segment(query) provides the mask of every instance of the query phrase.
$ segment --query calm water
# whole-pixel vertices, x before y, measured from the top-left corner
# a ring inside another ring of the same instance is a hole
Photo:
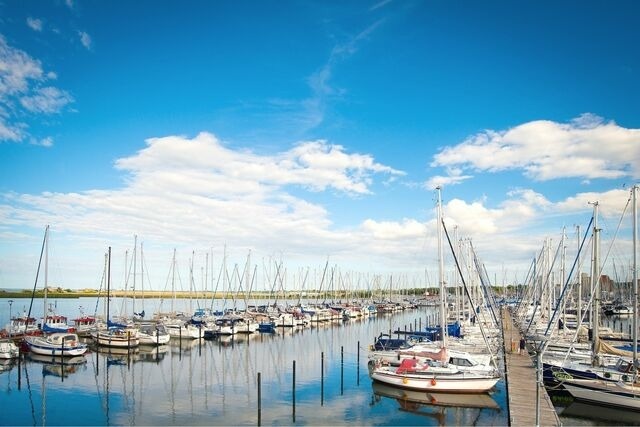
[[[380,332],[404,327],[421,319],[423,324],[431,312],[423,309],[388,317],[384,316],[296,331],[281,331],[277,335],[256,334],[212,341],[174,342],[159,349],[143,349],[130,356],[91,351],[75,365],[62,366],[27,357],[20,366],[6,366],[0,377],[0,425],[258,425],[258,374],[261,382],[261,425],[508,425],[504,382],[499,382],[487,401],[464,402],[477,407],[436,406],[424,396],[403,396],[403,391],[374,384],[369,379],[367,365],[367,347]],[[72,318],[78,313],[81,305],[86,313],[94,313],[96,299],[57,300],[57,311]],[[6,300],[0,300],[0,324],[6,323],[9,318]],[[566,424],[594,425],[598,422],[569,417],[562,420]],[[146,300],[144,309],[150,314],[159,308],[160,300]],[[12,305],[14,315],[20,312],[28,300],[16,300]],[[178,300],[175,309],[189,310],[189,300]],[[293,402],[293,364],[295,360],[295,409]],[[38,318],[42,310],[42,301],[33,312]]]

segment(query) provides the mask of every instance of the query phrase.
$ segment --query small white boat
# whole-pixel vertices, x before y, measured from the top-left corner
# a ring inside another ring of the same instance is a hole
[[[2,340],[0,343],[0,359],[11,359],[19,357],[19,349],[16,345],[12,340]]]
[[[171,336],[163,324],[150,324],[142,324],[139,326],[138,337],[140,345],[154,345],[152,346],[167,344],[170,340]]]
[[[198,339],[204,337],[204,327],[198,325],[194,325],[189,323],[181,323],[167,324],[165,325],[170,337],[174,338],[183,339]]]
[[[76,332],[79,336],[90,336],[92,332],[96,331],[99,329],[101,329],[96,317],[82,314],[80,317],[73,319],[74,325]],[[104,328],[107,326],[103,324],[105,322],[101,322]]]
[[[18,337],[26,335],[41,334],[41,332],[38,327],[36,319],[28,316],[25,312],[23,315],[11,318],[10,322],[5,328],[7,332],[10,337]]]
[[[109,329],[101,331],[95,331],[92,336],[98,346],[102,346],[118,348],[130,348],[139,346],[138,331],[135,329],[111,327]]]
[[[458,393],[484,393],[492,389],[501,378],[495,369],[484,372],[473,371],[465,372],[451,365],[447,366],[436,364],[418,364],[415,359],[404,359],[398,368],[386,365],[376,364],[371,374],[371,379],[390,385],[409,389],[433,392]]]
[[[56,356],[79,356],[84,354],[87,350],[87,345],[79,341],[77,334],[73,333],[60,333],[54,333],[46,337],[32,336],[25,337],[25,342],[32,353],[43,355]]]

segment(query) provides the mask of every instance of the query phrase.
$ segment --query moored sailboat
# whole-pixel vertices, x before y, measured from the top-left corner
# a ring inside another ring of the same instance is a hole
[[[447,347],[446,317],[445,312],[447,306],[445,301],[446,289],[444,279],[442,236],[443,221],[441,205],[440,188],[438,187],[437,223],[438,231],[438,252],[439,266],[441,347],[427,352],[418,360],[414,352],[413,357],[403,359],[397,368],[385,363],[379,358],[373,360],[370,376],[373,380],[394,386],[417,390],[462,393],[480,393],[487,392],[495,386],[500,378],[498,371],[490,366],[461,367],[449,363],[449,358]],[[397,355],[400,360],[400,350]]]
[[[25,337],[25,342],[31,352],[42,355],[51,356],[80,356],[87,352],[87,345],[81,342],[76,333],[57,332],[45,337],[33,336]]]
[[[110,246],[108,251],[107,286],[107,309],[107,329],[94,331],[91,335],[98,346],[104,346],[130,349],[130,348],[139,346],[138,330],[127,325],[114,323],[110,321],[109,316],[110,306],[109,308],[110,296],[110,270],[111,248]]]

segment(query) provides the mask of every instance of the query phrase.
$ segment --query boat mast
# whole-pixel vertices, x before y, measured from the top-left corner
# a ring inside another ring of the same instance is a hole
[[[577,258],[578,256],[577,273],[578,280],[577,285],[577,319],[579,325],[582,321],[582,285],[581,264],[580,249],[581,245],[580,232],[580,225],[576,225],[577,235]]]
[[[442,227],[443,218],[442,217],[441,186],[436,187],[438,197],[437,204],[437,230],[438,252],[439,274],[440,307],[440,321],[441,331],[442,347],[446,347],[446,314],[445,316],[446,302],[444,275],[443,244]]]
[[[637,372],[638,352],[637,348],[638,342],[638,285],[637,246],[638,240],[637,225],[637,218],[638,214],[637,209],[637,197],[638,185],[634,185],[632,189],[633,201],[633,301],[633,347],[633,362],[635,367],[634,372],[634,384],[638,374]]]
[[[143,247],[143,243],[141,240],[140,250],[141,280],[141,290],[142,308],[141,312],[144,313],[144,268]]]
[[[110,284],[111,278],[110,274],[111,254],[111,248],[109,245],[108,250],[107,261],[107,326],[109,326],[110,314]]]
[[[45,231],[45,236],[44,273],[44,279],[43,310],[43,319],[42,327],[43,329],[47,322],[48,307],[47,309],[48,282],[48,251],[49,229],[49,225],[47,225]]]
[[[176,250],[174,247],[172,262],[172,293],[171,312],[174,317],[175,315],[175,301],[176,297],[175,286],[175,279],[176,257]]]
[[[133,265],[133,285],[132,312],[135,317],[136,307],[136,286],[137,256],[137,235],[134,235],[134,242]]]
[[[599,282],[600,269],[599,264],[599,234],[600,230],[598,227],[598,208],[599,204],[597,201],[593,203],[594,207],[593,249],[593,258],[591,278],[591,286],[593,298],[592,313],[592,322],[591,326],[593,331],[592,335],[593,361],[595,364],[597,356],[597,349],[599,338],[599,295],[600,291]]]

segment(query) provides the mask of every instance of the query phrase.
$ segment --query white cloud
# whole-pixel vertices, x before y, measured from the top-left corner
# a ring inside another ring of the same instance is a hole
[[[452,147],[446,147],[435,156],[431,166],[457,167],[479,171],[495,172],[518,169],[523,169],[527,177],[541,181],[563,178],[583,178],[590,179],[601,178],[640,177],[640,129],[627,129],[590,114],[585,114],[566,124],[542,120],[525,123],[505,131],[485,131],[468,138],[462,143]]]
[[[429,190],[433,190],[437,187],[443,188],[450,185],[456,185],[461,183],[471,178],[471,175],[462,175],[462,170],[459,168],[447,168],[447,176],[443,176],[437,175],[430,178],[425,182],[424,187]]]
[[[48,114],[60,112],[65,106],[73,101],[73,99],[67,92],[54,87],[37,88],[32,95],[23,97],[20,100],[23,107],[29,111],[35,113],[41,113]]]
[[[56,73],[50,71],[45,73],[39,60],[33,58],[25,52],[8,45],[4,37],[0,34],[0,141],[20,142],[26,139],[32,140],[39,140],[28,133],[28,121],[42,114],[57,113],[74,100],[69,93],[61,89],[51,86],[43,86],[49,80],[57,79]],[[39,145],[47,146],[49,139],[40,139]]]
[[[24,52],[9,46],[3,36],[0,34],[0,102],[6,105],[10,103],[9,96],[25,92],[29,89],[29,85],[34,81],[41,81],[43,78],[43,73],[40,61],[34,59]]]
[[[78,34],[80,38],[81,43],[87,50],[91,50],[92,44],[92,40],[89,34],[85,32],[79,30]]]
[[[625,206],[630,198],[630,191],[625,189],[615,189],[603,192],[588,192],[576,194],[556,204],[559,212],[568,214],[572,213],[581,212],[592,209],[592,204],[597,201],[599,205],[599,213],[604,216],[615,218],[619,218],[624,212]],[[627,206],[627,214],[630,208]]]
[[[22,129],[25,126],[21,124],[9,124],[0,114],[0,141],[7,141],[18,142],[22,140],[24,136]]]
[[[36,19],[31,17],[27,17],[27,25],[33,30],[39,32],[41,32],[43,27],[42,26],[42,22],[40,19]]]
[[[341,146],[328,144],[324,141],[302,142],[290,150],[275,156],[262,156],[249,152],[239,152],[228,149],[218,141],[216,137],[207,133],[202,133],[191,140],[181,137],[154,138],[147,140],[147,147],[139,152],[136,156],[120,159],[116,163],[117,168],[130,171],[140,182],[143,175],[150,173],[154,174],[161,170],[162,179],[167,182],[182,175],[182,171],[221,175],[233,182],[233,192],[245,193],[274,186],[299,185],[315,191],[322,191],[331,188],[343,192],[355,194],[365,194],[370,193],[371,174],[376,173],[399,175],[404,173],[375,162],[371,155],[347,154]],[[208,185],[215,185],[213,180]]]
[[[283,153],[267,156],[225,147],[212,134],[202,133],[192,139],[177,137],[154,138],[147,141],[147,146],[134,155],[117,160],[116,167],[129,175],[123,188],[111,190],[92,190],[75,193],[46,193],[38,195],[5,195],[6,203],[0,211],[1,223],[31,225],[53,223],[57,230],[75,235],[108,238],[127,238],[135,233],[168,244],[177,244],[207,246],[233,242],[234,246],[245,248],[256,247],[267,253],[276,249],[299,255],[325,257],[327,253],[339,253],[352,247],[349,235],[331,230],[332,223],[324,207],[289,193],[288,188],[294,185],[314,191],[331,190],[351,194],[367,194],[374,175],[399,173],[391,168],[380,164],[367,154],[348,154],[342,147],[329,145],[325,142],[302,143]]]
[[[52,147],[53,145],[53,140],[51,137],[47,137],[40,140],[33,139],[29,142],[33,145],[35,145],[45,147]]]

